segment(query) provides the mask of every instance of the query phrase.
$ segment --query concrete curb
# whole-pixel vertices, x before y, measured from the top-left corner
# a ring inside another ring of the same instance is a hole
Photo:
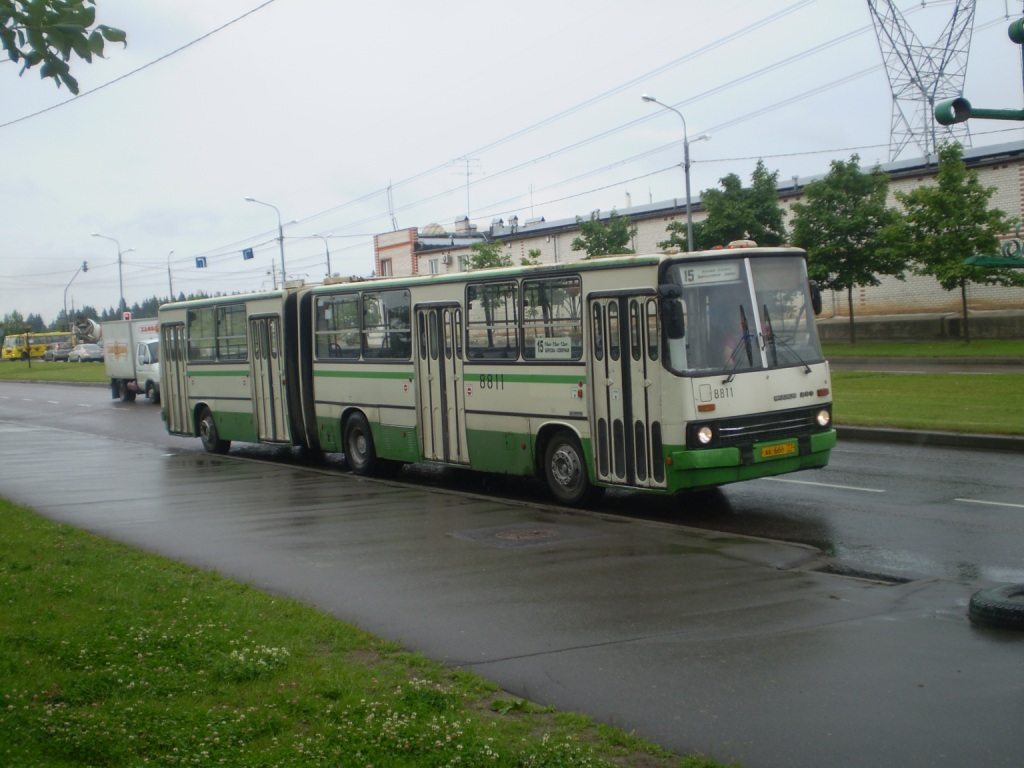
[[[1024,452],[1024,437],[967,433],[917,431],[864,427],[848,427],[836,426],[838,440],[885,442],[883,443],[952,447],[976,450],[993,450],[1019,452]]]

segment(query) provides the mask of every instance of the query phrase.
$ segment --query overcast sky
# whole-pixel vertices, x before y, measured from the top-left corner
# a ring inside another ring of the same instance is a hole
[[[276,206],[283,219],[288,277],[320,281],[326,270],[325,234],[333,273],[367,275],[373,270],[372,234],[437,222],[449,228],[466,214],[483,230],[496,218],[561,218],[684,197],[680,119],[640,97],[645,92],[683,111],[691,140],[693,196],[730,172],[747,182],[758,157],[783,180],[826,173],[830,161],[858,153],[865,164],[888,161],[892,95],[866,0],[674,0],[521,2],[292,0],[99,0],[99,21],[127,31],[128,48],[108,44],[106,60],[72,66],[82,88],[78,98],[12,63],[0,63],[0,141],[4,147],[0,188],[0,317],[14,310],[52,321],[64,305],[115,308],[118,302],[118,245],[91,232],[118,240],[126,302],[185,291],[247,291],[271,286],[270,269],[279,267],[276,211],[243,199],[245,195]],[[1022,12],[1021,0],[978,0],[965,94],[977,107],[1020,109],[1022,105],[1021,51],[1005,35],[1009,21]],[[953,2],[902,0],[898,5],[923,43],[933,44],[952,13]],[[974,147],[1024,139],[1018,122],[972,121]],[[241,250],[253,247],[256,259],[243,262]],[[195,268],[196,256],[206,256],[207,269]],[[921,155],[912,146],[899,159]]]

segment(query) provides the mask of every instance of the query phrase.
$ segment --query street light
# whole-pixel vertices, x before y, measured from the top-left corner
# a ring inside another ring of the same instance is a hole
[[[690,178],[690,161],[689,148],[690,142],[688,138],[686,122],[682,113],[677,109],[661,102],[652,96],[644,94],[641,99],[646,102],[655,104],[678,115],[683,125],[684,139],[683,143],[684,153],[683,166],[685,178],[686,211],[687,219],[687,252],[695,250],[694,245],[691,203]],[[707,140],[711,138],[710,134],[704,133],[693,141]]]
[[[249,202],[252,202],[273,208],[277,214],[278,222],[278,237],[280,252],[282,283],[283,288],[286,282],[285,265],[285,257],[283,241],[283,228],[280,210],[274,205],[246,196],[244,199]]]
[[[312,236],[320,239],[324,241],[325,247],[326,260],[327,272],[327,277],[331,277],[331,272],[330,255],[328,243],[327,238],[329,236],[326,236],[314,233]]]
[[[67,307],[67,293],[73,281],[80,272],[88,272],[88,267],[87,262],[83,260],[81,267],[75,272],[64,291],[64,313],[65,321],[68,325],[69,335],[73,333],[73,326],[68,316]]]
[[[122,251],[119,242],[114,238],[97,233],[91,233],[93,237],[97,237],[115,242],[118,250],[119,293],[119,312],[123,318],[126,308],[123,289],[123,281],[122,258],[124,253],[134,252],[134,248]]]

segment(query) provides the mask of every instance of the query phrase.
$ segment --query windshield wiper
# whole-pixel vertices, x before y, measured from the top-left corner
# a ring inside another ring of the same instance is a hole
[[[770,349],[771,357],[771,367],[778,367],[778,357],[774,333],[772,327],[771,319],[768,311],[767,304],[763,304],[763,313],[764,331],[762,335],[766,346]]]
[[[798,352],[788,342],[774,334],[768,309],[766,304],[764,305],[764,321],[765,333],[763,334],[766,344],[770,345],[772,357],[772,367],[778,367],[778,361],[777,344],[781,346],[795,357],[798,362],[804,366],[806,373],[811,373],[811,368],[800,356]]]
[[[753,367],[753,362],[752,347],[751,343],[752,337],[748,329],[748,324],[742,303],[739,307],[742,336],[731,351],[727,364],[728,377],[722,383],[728,383],[732,382],[736,374],[735,372],[740,362],[739,353],[742,347],[745,351],[748,362],[748,366]]]

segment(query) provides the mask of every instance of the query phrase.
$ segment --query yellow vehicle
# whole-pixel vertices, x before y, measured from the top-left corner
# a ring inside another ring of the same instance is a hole
[[[25,360],[32,358],[43,358],[46,349],[52,344],[59,341],[67,341],[70,333],[66,332],[30,332],[26,334],[9,334],[5,337],[0,355],[4,361]],[[26,352],[26,337],[28,344]]]

